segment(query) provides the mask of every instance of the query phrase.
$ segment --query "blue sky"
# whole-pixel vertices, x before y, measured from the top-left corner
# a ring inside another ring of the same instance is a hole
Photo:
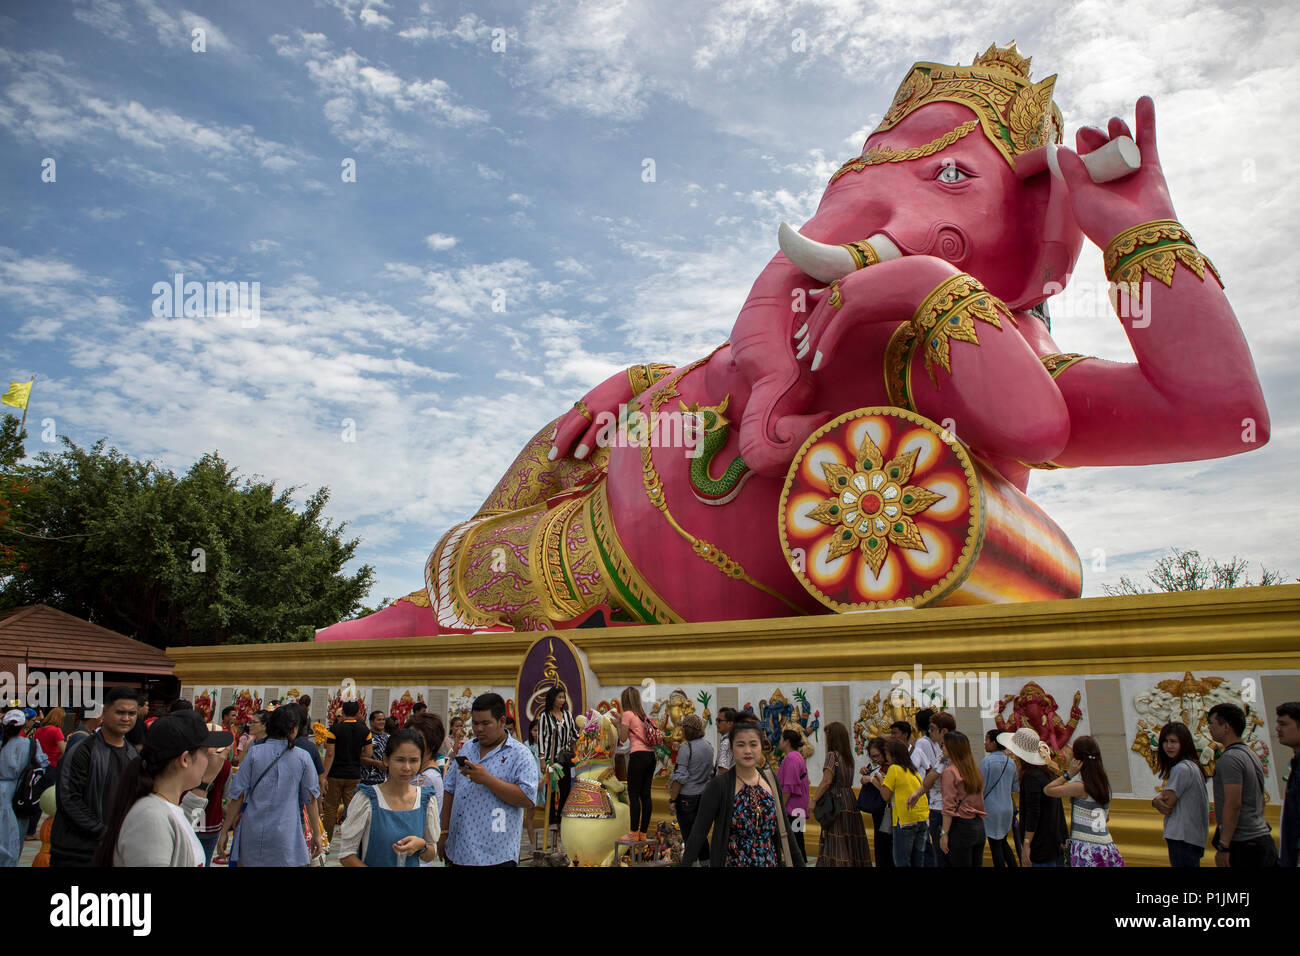
[[[359,557],[379,569],[373,600],[421,587],[423,559],[446,527],[471,515],[526,438],[606,376],[637,361],[691,361],[725,338],[754,278],[775,250],[776,224],[810,218],[831,171],[856,153],[912,61],[967,62],[991,43],[1016,39],[1040,77],[1054,73],[1068,131],[1131,111],[1139,94],[1156,97],[1162,160],[1179,216],[1220,270],[1263,379],[1273,423],[1272,444],[1252,454],[1214,462],[1035,475],[1029,491],[1071,536],[1085,563],[1085,594],[1147,567],[1170,545],[1300,571],[1294,480],[1300,392],[1294,241],[1298,22],[1286,5],[1203,4],[1174,16],[1168,4],[1080,2],[1026,15],[1026,4],[910,3],[903,18],[895,5],[841,2],[606,3],[198,2],[51,0],[7,6],[0,15],[0,379],[38,378],[29,419],[29,452],[42,450],[42,423],[84,445],[104,437],[124,451],[180,470],[214,448],[246,474],[333,492],[330,513],[363,538]],[[1121,328],[1100,298],[1100,252],[1086,248],[1073,285],[1053,306],[1055,338],[1065,350],[1131,361]],[[155,318],[152,287],[181,272],[187,280],[261,282],[260,322],[249,329],[237,317]],[[55,182],[41,181],[44,159],[55,160]],[[194,29],[204,30],[205,52],[192,50]],[[340,176],[347,159],[355,161],[355,183]]]

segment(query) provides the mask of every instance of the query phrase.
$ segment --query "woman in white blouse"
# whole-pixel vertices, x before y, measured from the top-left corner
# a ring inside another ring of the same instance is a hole
[[[344,866],[414,866],[435,860],[440,828],[440,810],[434,786],[417,786],[414,781],[424,762],[424,739],[418,731],[404,728],[390,737],[384,758],[388,776],[386,782],[376,785],[360,784],[348,809],[341,836],[340,863]]]

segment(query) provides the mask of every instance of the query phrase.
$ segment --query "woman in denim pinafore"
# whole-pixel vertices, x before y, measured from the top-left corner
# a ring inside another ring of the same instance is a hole
[[[382,785],[359,785],[348,808],[342,831],[339,853],[341,866],[418,867],[421,859],[428,861],[435,859],[440,827],[440,809],[435,786],[415,786],[412,782],[424,761],[424,738],[420,733],[406,728],[390,736],[384,759],[389,778]]]

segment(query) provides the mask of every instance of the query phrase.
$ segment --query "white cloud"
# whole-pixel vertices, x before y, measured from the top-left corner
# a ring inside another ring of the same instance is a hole
[[[434,251],[443,251],[448,250],[457,245],[457,241],[456,237],[439,233],[433,233],[426,237],[425,241],[429,248]]]
[[[101,222],[112,221],[123,218],[126,214],[125,210],[118,209],[114,210],[101,207],[92,207],[86,211],[86,217],[92,221],[97,222]]]
[[[99,143],[109,133],[128,144],[159,151],[180,147],[223,162],[241,162],[245,156],[254,158],[266,169],[281,170],[297,165],[302,155],[288,146],[256,135],[251,127],[199,122],[162,107],[151,108],[134,99],[112,99],[96,94],[94,86],[78,77],[61,57],[40,51],[16,54],[0,51],[0,65],[18,74],[18,78],[6,88],[5,95],[13,107],[0,113],[0,122],[14,134],[49,146],[79,142]]]
[[[412,114],[441,126],[474,127],[486,124],[490,118],[484,110],[462,105],[447,83],[439,78],[406,79],[391,70],[375,65],[351,49],[338,54],[325,34],[298,32],[295,38],[279,35],[271,37],[271,44],[281,56],[304,65],[320,95],[328,98],[324,104],[324,112],[335,136],[347,144],[381,146],[396,150],[418,151],[419,139],[397,128],[406,122],[397,118],[402,114]]]

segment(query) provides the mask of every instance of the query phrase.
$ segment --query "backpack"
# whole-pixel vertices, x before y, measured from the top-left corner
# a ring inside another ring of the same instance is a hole
[[[12,801],[14,814],[19,818],[28,819],[41,814],[40,796],[53,780],[52,776],[47,772],[47,768],[39,766],[37,762],[36,749],[39,745],[35,738],[30,738],[31,749],[27,766],[19,779]]]

